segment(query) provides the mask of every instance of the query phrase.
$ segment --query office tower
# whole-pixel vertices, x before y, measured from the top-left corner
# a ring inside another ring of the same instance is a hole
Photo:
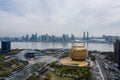
[[[89,32],[87,32],[87,40],[89,40]]]
[[[10,51],[11,49],[11,42],[9,41],[1,41],[1,50],[4,51]]]
[[[45,36],[46,40],[46,42],[49,42],[50,41],[50,37],[47,33]]]
[[[68,42],[69,41],[69,37],[68,34],[63,34],[62,38],[63,40],[61,41],[65,42]]]
[[[118,68],[120,71],[120,40],[116,40],[116,42],[114,44],[114,51],[115,49],[114,54],[114,61],[118,64]]]
[[[51,37],[51,41],[54,42],[55,42],[55,35],[52,35]]]
[[[27,42],[29,39],[29,35],[27,34],[25,38]]]
[[[85,40],[85,32],[83,32],[83,40]]]
[[[75,38],[75,37],[72,33],[71,35],[71,40],[74,40]]]
[[[34,34],[35,38],[35,41],[37,41],[38,37],[37,33]]]

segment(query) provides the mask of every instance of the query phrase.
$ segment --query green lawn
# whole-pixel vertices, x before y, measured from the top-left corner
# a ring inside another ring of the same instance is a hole
[[[52,76],[50,77],[54,79],[52,80],[74,80],[74,79],[66,77],[60,77],[54,74],[53,72],[49,71],[48,75]]]

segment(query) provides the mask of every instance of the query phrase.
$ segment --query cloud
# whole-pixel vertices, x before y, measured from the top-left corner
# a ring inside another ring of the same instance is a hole
[[[45,33],[59,35],[63,33],[67,33],[71,34],[72,33],[78,36],[82,35],[83,31],[90,31],[91,34],[99,35],[106,34],[116,35],[120,35],[120,32],[117,30],[120,30],[120,1],[118,0],[74,0],[0,0],[0,36],[7,36],[5,35],[12,36],[21,35],[29,33],[31,34],[32,33],[44,34]]]

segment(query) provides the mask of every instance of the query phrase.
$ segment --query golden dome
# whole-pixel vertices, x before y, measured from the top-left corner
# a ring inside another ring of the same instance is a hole
[[[79,61],[84,61],[87,57],[87,49],[83,46],[78,45],[74,45],[71,49],[70,52],[70,56],[72,60]]]

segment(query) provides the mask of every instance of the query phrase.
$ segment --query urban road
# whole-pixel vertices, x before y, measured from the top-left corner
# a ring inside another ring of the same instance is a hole
[[[33,64],[27,64],[29,65],[25,66],[25,68],[19,72],[17,72],[14,74],[8,77],[10,80],[17,80],[15,79],[20,80],[22,80],[20,79],[24,80],[28,79],[31,75],[28,74],[31,72],[31,68],[35,65]],[[43,70],[41,69],[48,67],[51,62],[47,63],[39,70]],[[64,53],[65,52],[61,53],[57,58],[60,58],[60,55],[61,57]],[[45,75],[49,70],[49,69],[44,73]]]
[[[15,79],[20,80],[22,79],[21,78],[23,79],[22,80],[26,80],[30,75],[27,74],[29,73],[31,68],[32,68],[33,65],[31,64],[27,64],[29,65],[25,66],[25,68],[19,72],[15,73],[15,74],[8,77],[10,80],[17,80]],[[20,76],[24,76],[22,77]],[[26,76],[25,77],[25,75],[26,75]]]
[[[102,63],[102,59],[100,57],[96,56],[96,58],[98,62],[98,63],[100,66],[104,79],[105,80],[109,80],[109,79],[104,68]]]

